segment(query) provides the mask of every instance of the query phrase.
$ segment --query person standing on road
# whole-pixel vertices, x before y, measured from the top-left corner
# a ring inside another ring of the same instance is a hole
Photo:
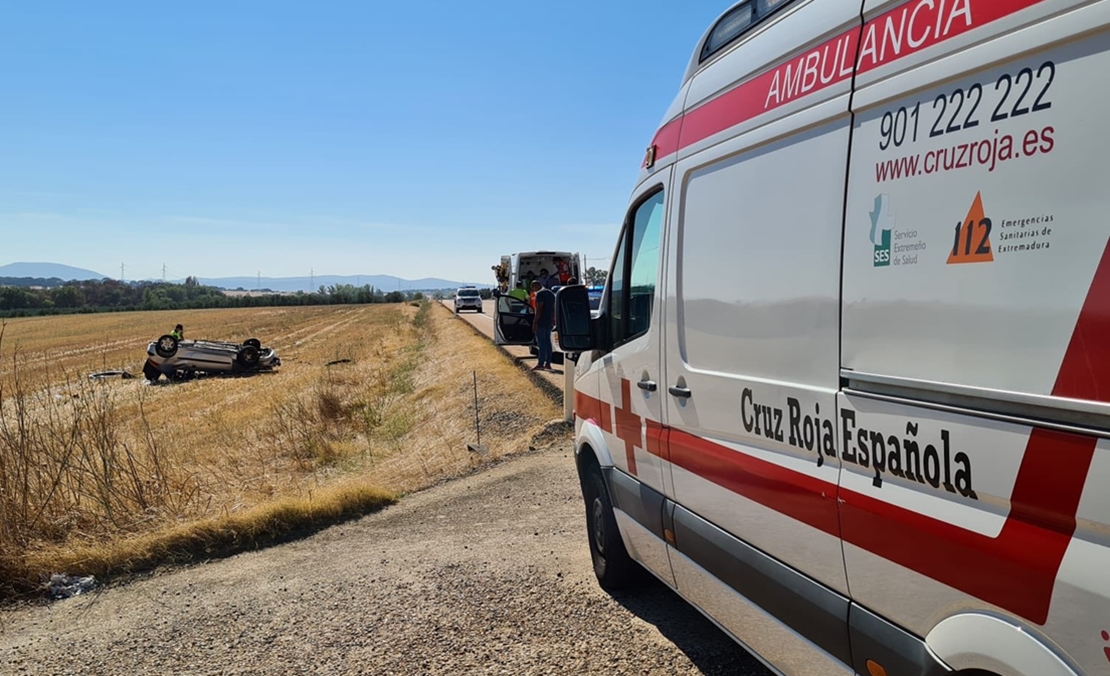
[[[532,370],[552,370],[552,333],[554,326],[554,293],[548,289],[545,289],[539,281],[535,281],[532,286],[532,290],[535,296],[535,313],[533,321],[533,327],[538,349],[538,363]]]

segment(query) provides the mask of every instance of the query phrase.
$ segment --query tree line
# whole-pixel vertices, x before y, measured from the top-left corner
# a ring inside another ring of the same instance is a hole
[[[0,317],[28,316],[54,314],[132,311],[349,304],[394,303],[423,298],[423,293],[385,292],[370,285],[358,286],[346,284],[322,286],[315,292],[245,294],[241,295],[229,294],[219,288],[201,285],[191,276],[182,284],[159,282],[124,282],[108,279],[96,281],[75,281],[52,287],[0,285]]]

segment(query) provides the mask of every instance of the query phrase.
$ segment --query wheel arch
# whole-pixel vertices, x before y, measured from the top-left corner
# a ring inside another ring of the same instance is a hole
[[[612,467],[614,464],[602,431],[596,421],[590,420],[580,421],[576,442],[576,462],[580,471],[583,467],[583,458],[592,457],[599,467],[604,468]]]
[[[983,613],[966,613],[947,618],[935,626],[925,639],[929,649],[955,671],[966,676],[1022,676],[1026,674],[1041,676],[1076,676],[1081,672],[1064,656],[1051,648],[1028,629],[1004,618]]]

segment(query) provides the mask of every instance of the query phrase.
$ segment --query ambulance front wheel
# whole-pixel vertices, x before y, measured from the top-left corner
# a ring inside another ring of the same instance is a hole
[[[641,582],[643,577],[639,566],[628,554],[617,527],[610,498],[600,468],[592,462],[586,471],[583,483],[590,550],[595,574],[601,587],[609,591],[629,588]]]

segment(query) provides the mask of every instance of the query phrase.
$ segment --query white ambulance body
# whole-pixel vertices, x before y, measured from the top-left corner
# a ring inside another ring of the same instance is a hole
[[[562,251],[532,251],[515,253],[501,256],[500,268],[504,270],[505,275],[506,291],[515,288],[517,282],[524,282],[528,279],[538,279],[544,270],[553,276],[557,271],[557,260],[562,260],[567,263],[571,276],[581,279],[581,257],[579,253]]]
[[[1110,155],[1110,0],[750,0],[733,6],[700,42],[674,104],[648,150],[597,318],[584,314],[585,289],[563,289],[557,302],[562,350],[581,353],[576,372],[576,448],[596,573],[606,588],[628,584],[643,566],[782,674],[964,674],[1011,676],[1110,674],[1110,184],[1104,163]]]
[[[521,282],[530,293],[530,281],[539,278],[545,270],[549,275],[557,275],[557,261],[566,261],[570,277],[582,279],[581,258],[579,253],[562,251],[529,251],[501,256],[501,264],[493,269],[498,272],[499,282],[505,284],[495,293],[493,318],[494,322],[494,342],[498,345],[528,345],[534,343],[531,308],[527,304],[507,296],[506,292],[513,289]]]

